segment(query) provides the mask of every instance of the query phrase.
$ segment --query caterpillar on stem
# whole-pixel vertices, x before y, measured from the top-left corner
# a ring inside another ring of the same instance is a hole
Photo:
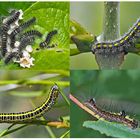
[[[84,105],[85,105],[90,108],[91,108],[94,113],[94,117],[96,117],[98,119],[103,118],[105,120],[112,122],[116,122],[124,124],[133,129],[136,129],[138,126],[138,121],[130,118],[128,116],[127,117],[125,112],[124,110],[120,113],[114,113],[106,111],[100,108],[96,105],[95,99],[91,99],[89,100],[85,102],[84,101]]]
[[[12,113],[0,113],[0,123],[11,123],[25,121],[31,121],[33,119],[37,118],[41,116],[47,111],[51,109],[51,108],[55,103],[57,99],[60,92],[58,87],[55,83],[54,87],[53,85],[50,91],[49,96],[45,102],[43,104],[36,108],[32,110],[26,112]]]
[[[124,54],[126,54],[130,51],[128,50],[132,50],[138,53],[139,49],[135,47],[135,44],[140,37],[140,19],[138,19],[136,23],[131,27],[129,31],[120,38],[116,40],[110,41],[102,41],[100,42],[96,40],[91,46],[92,48],[92,52],[96,54],[97,53],[102,54],[100,53],[105,53],[109,54],[110,53],[115,53],[113,54],[124,52]]]

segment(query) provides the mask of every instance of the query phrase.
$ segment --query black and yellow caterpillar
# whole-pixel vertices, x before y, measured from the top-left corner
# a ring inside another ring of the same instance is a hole
[[[45,102],[43,104],[36,108],[32,110],[26,112],[12,113],[0,113],[0,123],[11,123],[23,121],[31,121],[31,120],[39,117],[45,113],[47,111],[55,104],[56,100],[57,99],[60,92],[58,87],[55,83],[54,87],[53,85],[50,91],[49,96]]]
[[[140,19],[138,19],[136,23],[131,27],[129,31],[120,38],[116,40],[110,41],[104,41],[98,42],[100,41],[95,41],[91,46],[92,52],[96,54],[97,53],[116,53],[114,54],[118,53],[123,52],[126,54],[129,52],[127,51],[131,49],[131,48],[135,51],[139,51],[135,46],[135,44],[138,40],[140,37]]]

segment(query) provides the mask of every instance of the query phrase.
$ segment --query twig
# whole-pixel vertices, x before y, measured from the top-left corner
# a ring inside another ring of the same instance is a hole
[[[95,116],[95,113],[83,104],[77,99],[72,95],[70,93],[69,98],[82,109],[84,110],[93,116]]]
[[[120,3],[118,2],[104,2],[104,14],[103,31],[102,36],[100,41],[109,41],[117,39],[120,37]],[[106,54],[102,53],[102,54],[99,53],[95,54],[95,57],[100,69],[119,69],[120,67],[120,66],[124,60],[124,53],[122,52],[118,53],[115,54],[113,53]]]

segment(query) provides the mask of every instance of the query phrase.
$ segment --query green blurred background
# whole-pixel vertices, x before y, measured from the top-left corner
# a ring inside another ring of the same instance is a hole
[[[52,86],[52,84],[44,84],[26,85],[26,80],[37,81],[54,81],[54,83],[61,82],[67,82],[69,81],[68,72],[66,71],[58,71],[53,72],[39,71],[28,71],[24,70],[20,71],[16,70],[17,71],[0,71],[0,113],[7,112],[21,112],[30,110],[35,108],[42,104],[46,99],[48,95],[49,91]],[[7,138],[43,138],[55,136],[55,137],[59,137],[69,130],[68,128],[63,128],[49,127],[42,125],[29,125],[25,127],[8,135],[4,136]],[[62,117],[67,117],[68,121],[69,115],[69,106],[61,95],[59,95],[57,102],[50,111],[46,112],[43,116],[45,120],[52,121],[60,121],[59,118]],[[67,96],[68,96],[69,91],[69,87],[67,85],[63,86],[59,85],[61,92]],[[9,124],[0,123],[0,135],[7,127],[11,125]],[[18,84],[12,84],[16,79],[20,83]],[[24,80],[25,84],[19,84],[23,82]],[[18,126],[19,127],[21,125],[16,125],[16,127]],[[6,82],[8,83],[6,84],[2,84]]]
[[[113,112],[119,112],[123,110],[125,110],[127,115],[140,121],[140,71],[136,70],[130,70],[126,71],[122,70],[123,71],[111,70],[98,71],[94,70],[95,71],[87,70],[88,71],[80,70],[71,70],[71,79],[70,77],[71,85],[71,94],[72,94],[82,102],[83,102],[91,98],[95,98],[96,100],[97,105],[106,110]],[[106,137],[105,135],[101,134],[97,131],[95,131],[91,129],[85,128],[82,126],[84,121],[91,120],[96,120],[92,116],[81,109],[71,101],[71,113],[70,111],[71,117],[71,137],[85,138],[88,137]]]
[[[100,35],[102,31],[103,15],[103,2],[71,2],[70,10],[71,18],[72,19],[76,20],[78,22],[85,28],[90,32],[96,35]],[[136,21],[139,18],[140,14],[140,2],[120,2],[120,21],[121,35],[128,31],[128,30]],[[72,56],[70,60],[71,68],[72,69],[98,69],[98,65],[96,63],[94,55],[91,53],[83,53],[85,54],[75,55],[77,56]],[[140,68],[140,58],[138,55],[132,54],[129,53],[125,58],[126,58],[122,66],[122,69],[133,69]]]

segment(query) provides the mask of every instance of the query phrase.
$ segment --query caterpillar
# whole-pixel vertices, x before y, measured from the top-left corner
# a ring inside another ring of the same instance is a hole
[[[140,39],[140,19],[138,19],[136,23],[131,27],[129,31],[120,38],[116,40],[112,41],[104,41],[100,42],[96,40],[94,41],[96,42],[91,43],[91,49],[93,54],[100,53],[98,54],[105,53],[112,53],[112,54],[124,52],[124,54],[127,54],[130,48],[130,50],[132,49],[137,52],[138,51],[140,50],[136,48],[134,44],[138,39],[139,37]]]
[[[2,33],[2,40],[1,38],[2,42],[1,51],[2,56],[5,56],[7,52],[7,34],[6,33]]]
[[[32,121],[30,120],[35,119],[41,116],[47,111],[51,109],[56,102],[57,99],[60,92],[58,87],[56,84],[52,86],[50,90],[49,96],[45,102],[43,104],[36,108],[32,110],[24,112],[14,113],[0,113],[0,123],[13,123],[19,121],[17,122],[28,121]]]
[[[12,48],[16,47],[13,45],[15,45],[16,37],[14,36],[10,36],[10,47]]]
[[[52,30],[54,31],[49,32],[44,42],[41,42],[39,46],[41,47],[39,48],[43,48],[48,47],[49,44],[52,38],[56,33],[57,35],[57,30]]]
[[[36,21],[36,18],[34,17],[32,18],[27,21],[23,23],[13,31],[10,35],[12,37],[16,35],[28,27]]]
[[[20,25],[20,26],[13,30],[11,34],[10,35],[11,42],[10,45],[11,48],[14,48],[15,38],[17,34],[18,34],[28,27],[36,21],[36,18],[34,17],[25,22]]]
[[[113,113],[103,110],[96,105],[95,99],[91,99],[89,100],[84,103],[86,106],[91,108],[94,113],[96,118],[98,119],[103,118],[105,120],[112,122],[116,122],[124,124],[133,129],[136,129],[138,126],[138,121],[130,118],[128,116],[127,117],[125,112],[124,110],[120,113]]]
[[[22,33],[22,38],[24,38],[30,36],[35,36],[42,37],[42,35],[39,31],[35,30],[32,30],[28,31],[23,34]]]
[[[20,52],[28,45],[33,43],[35,39],[34,36],[29,36],[25,38],[22,38],[20,44],[18,48],[19,52]]]
[[[8,18],[5,22],[5,24],[10,25],[18,19],[20,15],[20,12],[18,10],[17,12],[10,16],[9,19]]]
[[[26,29],[28,27],[34,23],[35,23],[36,19],[37,18],[33,17],[32,18],[25,22],[20,25],[20,30]]]
[[[17,52],[13,52],[11,53],[5,58],[4,63],[7,64],[14,58],[18,58],[19,57],[19,53]]]

